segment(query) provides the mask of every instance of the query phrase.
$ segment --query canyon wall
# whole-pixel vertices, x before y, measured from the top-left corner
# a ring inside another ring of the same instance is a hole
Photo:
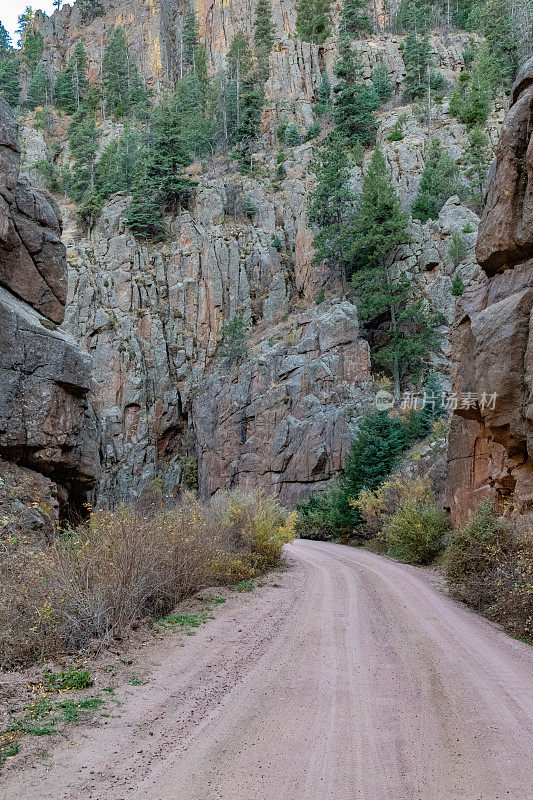
[[[42,502],[46,504],[52,519],[82,506],[100,476],[97,421],[87,399],[91,384],[89,362],[72,337],[58,327],[64,316],[67,294],[67,268],[64,245],[61,241],[61,219],[57,205],[51,197],[33,189],[26,178],[19,174],[20,156],[16,124],[10,107],[0,97],[0,478],[20,485],[22,493],[31,492],[31,483]]]
[[[314,179],[310,166],[313,142],[292,147],[279,144],[275,132],[282,117],[295,121],[302,135],[314,122],[321,76],[326,68],[334,83],[339,7],[335,6],[332,36],[321,46],[299,41],[295,35],[295,0],[272,4],[275,38],[256,157],[257,176],[240,175],[230,160],[219,157],[190,170],[198,185],[189,209],[167,217],[168,238],[160,244],[138,242],[124,224],[128,198],[119,194],[110,199],[92,230],[84,236],[77,227],[74,206],[61,197],[69,276],[64,329],[89,356],[92,364],[90,402],[101,429],[101,503],[134,497],[155,481],[171,494],[183,483],[191,461],[197,462],[199,487],[204,498],[226,487],[260,485],[293,504],[341,471],[352,425],[372,396],[367,342],[361,338],[356,309],[347,299],[342,277],[313,262],[313,232],[307,220],[307,203]],[[156,98],[180,76],[180,32],[187,3],[164,0],[126,4],[121,0],[106,0],[103,14],[85,24],[76,5],[63,7],[48,18],[37,12],[36,23],[44,38],[44,61],[55,72],[62,69],[80,38],[87,50],[90,81],[99,81],[105,39],[112,25],[123,25],[147,87]],[[364,78],[369,81],[374,65],[384,60],[397,93],[379,113],[379,138],[405,208],[409,209],[417,193],[429,139],[435,135],[462,166],[468,130],[448,114],[448,98],[435,105],[430,119],[400,97],[405,71],[402,55],[403,36],[379,32],[356,43]],[[466,284],[476,285],[485,278],[473,256],[478,216],[452,197],[434,222],[410,224],[411,242],[398,251],[397,270],[406,274],[419,294],[445,316],[443,348],[433,365],[446,374],[450,356],[448,333],[456,305],[450,289],[458,267]],[[223,67],[230,40],[238,29],[250,33],[256,5],[235,0],[229,4],[196,3],[201,36],[206,45],[211,72]],[[464,67],[463,51],[472,37],[462,31],[430,35],[434,65],[452,85]],[[33,181],[42,180],[32,166],[47,156],[49,142],[66,141],[66,119],[54,114],[47,132],[35,129],[30,118],[22,133],[25,165]],[[219,354],[220,330],[239,312],[250,326],[246,360],[230,364]],[[122,121],[100,119],[101,148],[125,130]],[[452,234],[463,236],[467,253],[458,266],[448,254]],[[492,142],[496,142],[503,109],[497,104],[486,127]],[[357,194],[370,153],[365,153],[364,165],[352,167],[352,188]],[[389,141],[389,133],[401,117],[404,136],[400,141]],[[70,165],[70,156],[66,145],[57,162],[61,169]]]
[[[449,450],[448,499],[454,523],[461,524],[468,518],[480,499],[487,498],[511,513],[530,514],[533,510],[533,120],[533,59],[520,70],[512,91],[511,106],[504,121],[486,196],[486,205],[479,228],[476,255],[485,277],[482,283],[464,294],[459,303],[452,335],[453,364],[452,371],[453,389],[460,393],[470,393],[475,401],[470,408],[457,410],[453,420]]]

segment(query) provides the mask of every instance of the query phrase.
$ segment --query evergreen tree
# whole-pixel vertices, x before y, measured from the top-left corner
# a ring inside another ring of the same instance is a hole
[[[404,82],[404,98],[407,100],[412,100],[424,97],[427,91],[430,77],[431,55],[431,47],[427,37],[420,38],[416,33],[410,32],[407,36],[404,43],[403,56],[406,74]]]
[[[15,32],[22,38],[27,29],[33,24],[35,13],[30,6],[26,6],[24,12],[18,16],[18,26]],[[19,41],[19,47],[20,45],[20,39]]]
[[[408,240],[407,226],[408,218],[401,208],[399,198],[391,182],[391,176],[380,147],[375,150],[364,177],[362,193],[352,222],[345,229],[343,237],[347,251],[348,271],[352,273],[351,286],[356,297],[360,319],[373,332],[373,359],[390,369],[393,376],[395,395],[399,397],[401,380],[407,374],[414,376],[420,372],[429,352],[437,347],[436,327],[439,319],[429,314],[421,301],[412,301],[410,284],[407,279],[395,276],[392,265],[395,248]]]
[[[107,145],[95,167],[95,183],[97,192],[103,199],[107,199],[116,192],[124,192],[131,194],[136,187],[142,184],[146,176],[147,149],[138,131],[133,129],[130,124],[127,124],[123,135],[118,139],[113,140]]]
[[[400,27],[409,33],[413,32],[423,34],[436,22],[438,11],[438,5],[430,0],[402,0],[397,16],[397,20]]]
[[[480,128],[475,128],[469,133],[468,142],[465,151],[465,158],[466,168],[465,173],[469,183],[470,193],[469,201],[473,208],[479,213],[481,212],[484,193],[488,170],[492,154],[489,138],[485,131]]]
[[[474,60],[473,70],[471,76],[467,71],[462,71],[459,77],[459,81],[450,101],[449,112],[469,127],[483,125],[487,120],[492,100],[492,88],[496,81],[491,58],[485,42],[479,49]]]
[[[340,263],[342,251],[340,237],[350,213],[350,204],[354,198],[349,189],[350,165],[343,137],[334,132],[328,135],[322,148],[316,152],[312,167],[316,177],[316,187],[310,195],[309,212],[309,221],[320,229],[313,241],[315,252],[314,262],[319,263],[326,259],[333,263]]]
[[[54,90],[54,99],[56,107],[70,114],[74,113],[80,106],[81,102],[85,99],[88,88],[88,84],[86,71],[87,67],[87,61],[83,45],[80,40],[76,45],[65,69],[58,74]]]
[[[285,133],[284,140],[285,143],[290,146],[298,146],[301,141],[300,134],[296,125],[294,122],[290,122],[287,126]]]
[[[77,0],[76,4],[81,14],[81,22],[86,25],[93,21],[96,17],[101,15],[105,12],[102,3],[98,0]]]
[[[392,183],[392,178],[380,146],[375,149],[364,177],[362,190],[353,219],[346,227],[344,237],[349,248],[348,253],[349,274],[364,269],[385,269],[391,254],[399,245],[408,241],[407,225],[409,216],[402,211],[399,197]]]
[[[135,236],[141,239],[151,239],[155,241],[159,241],[164,238],[166,232],[166,228],[164,220],[161,214],[161,205],[155,196],[148,196],[141,190],[133,195],[128,210],[128,214],[126,219],[126,223]]]
[[[372,24],[368,15],[367,10],[368,3],[367,0],[344,0],[342,8],[339,29],[340,35],[349,38],[354,38],[366,34],[371,34],[373,30]]]
[[[261,85],[247,37],[240,31],[234,36],[229,49],[227,59],[229,78],[229,83],[226,93],[226,111],[227,127],[229,143],[237,146],[235,153],[244,169],[251,169],[252,145],[259,132],[261,113],[264,97]]]
[[[426,160],[416,200],[413,205],[412,212],[414,218],[419,220],[423,223],[430,219],[436,219],[444,203],[453,195],[464,196],[464,187],[461,182],[459,169],[455,161],[446,150],[442,148],[439,140],[433,139],[430,143]]]
[[[94,117],[82,105],[79,110],[74,114],[68,128],[69,146],[74,162],[68,187],[70,196],[79,203],[84,199],[87,205],[89,198],[94,192],[94,171],[99,135]]]
[[[9,34],[1,22],[0,23],[0,62],[5,60],[11,56],[12,51],[11,38]]]
[[[442,384],[439,376],[436,372],[432,371],[423,390],[423,402],[422,407],[418,416],[419,436],[426,436],[430,431],[434,422],[447,414],[443,402],[443,395]]]
[[[254,24],[254,41],[260,79],[264,82],[269,78],[269,58],[274,42],[274,30],[270,0],[259,0],[256,8],[256,12]]]
[[[385,103],[394,93],[394,86],[389,74],[388,68],[385,62],[380,62],[374,69],[372,73],[372,84],[374,89],[381,104]]]
[[[14,108],[18,105],[21,89],[19,78],[19,63],[17,58],[11,58],[11,59],[0,61],[0,95]]]
[[[512,21],[508,0],[486,0],[480,7],[479,15],[481,31],[485,38],[491,55],[496,85],[507,85],[511,83],[518,68],[518,51],[517,40]]]
[[[42,62],[39,62],[35,69],[34,73],[28,88],[26,103],[29,108],[33,108],[47,105],[51,98],[51,83],[50,79],[46,74]]]
[[[170,206],[186,201],[195,184],[184,175],[184,170],[191,162],[190,144],[185,136],[182,123],[183,119],[178,107],[177,96],[175,95],[168,101],[163,103],[154,109],[150,126],[149,141],[149,155],[147,173],[147,184],[146,191],[148,195],[156,194],[160,196],[165,204]]]
[[[315,110],[318,115],[326,115],[329,113],[331,105],[331,84],[327,70],[325,70],[322,76],[318,98],[318,103]]]
[[[377,123],[375,112],[380,107],[380,102],[376,92],[374,86],[365,84],[360,77],[360,63],[356,54],[350,47],[349,42],[341,42],[341,57],[335,67],[335,73],[339,80],[334,89],[335,103],[333,115],[337,128],[344,136],[347,142],[351,144],[359,143],[364,146],[369,146],[374,143],[377,129]]]
[[[455,298],[463,295],[465,290],[464,284],[461,276],[459,272],[458,272],[455,277],[452,284],[452,294]]]
[[[130,54],[125,33],[121,27],[116,27],[113,32],[104,52],[102,67],[102,82],[105,94],[107,111],[119,117],[129,113],[134,107],[145,105],[146,101],[146,96],[134,57]]]
[[[183,57],[184,62],[190,69],[195,67],[195,53],[199,43],[199,26],[196,12],[191,9],[185,13],[185,16],[182,37]]]
[[[246,341],[246,324],[242,313],[237,313],[230,321],[223,325],[221,330],[222,340],[220,345],[219,354],[225,358],[231,363],[245,357],[247,352]]]
[[[22,59],[26,64],[30,73],[32,76],[34,72],[41,60],[44,45],[42,36],[39,31],[28,30],[24,39],[24,43],[22,49]]]
[[[296,31],[300,40],[319,44],[323,44],[331,32],[331,0],[297,0],[296,7],[297,16],[296,25]]]

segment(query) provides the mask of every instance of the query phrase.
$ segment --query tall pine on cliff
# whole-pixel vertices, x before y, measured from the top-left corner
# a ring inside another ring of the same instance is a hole
[[[354,38],[373,33],[373,27],[367,12],[368,3],[367,0],[344,0],[341,15],[339,29],[340,36],[348,38]]]
[[[296,7],[297,16],[296,23],[296,31],[298,36],[301,40],[318,44],[323,44],[331,32],[331,0],[297,0]]]
[[[29,85],[27,94],[26,105],[32,109],[38,107],[47,105],[51,99],[51,81],[44,69],[42,62],[38,62]]]
[[[191,9],[185,14],[182,37],[183,59],[185,65],[190,69],[194,69],[195,63],[195,53],[199,43],[199,28],[197,16],[195,11]]]
[[[377,123],[375,112],[380,107],[380,101],[373,84],[368,85],[363,82],[361,75],[361,67],[357,54],[352,48],[349,40],[343,39],[340,43],[341,58],[336,65],[334,71],[339,83],[334,87],[335,102],[333,115],[337,128],[344,136],[348,144],[354,145],[359,144],[365,147],[372,145],[376,139]]]
[[[87,60],[82,42],[80,40],[76,45],[72,55],[65,69],[58,74],[54,88],[54,99],[56,107],[70,114],[74,113],[79,107],[86,96],[88,88],[87,73]]]
[[[360,319],[369,330],[374,361],[389,369],[393,377],[395,397],[399,397],[402,379],[408,375],[416,378],[421,372],[430,353],[439,347],[436,329],[441,317],[429,314],[423,302],[411,300],[411,288],[408,279],[396,275],[393,268],[394,254],[397,247],[408,240],[407,215],[402,211],[399,198],[392,184],[390,172],[381,149],[377,146],[364,177],[362,193],[352,222],[347,226],[344,235],[348,256],[348,268],[352,275],[351,286],[357,302]]]
[[[407,100],[413,100],[423,97],[427,91],[430,77],[431,49],[427,36],[421,37],[417,35],[414,31],[410,31],[407,36],[404,43],[403,58],[405,66],[404,97]]]
[[[433,139],[429,145],[428,152],[417,196],[412,208],[412,216],[424,223],[430,219],[436,219],[442,207],[447,200],[454,195],[464,198],[465,190],[460,178],[460,171],[458,165],[449,153],[441,147],[439,140]]]
[[[102,64],[102,82],[107,111],[117,117],[125,116],[135,107],[144,105],[146,101],[146,94],[134,58],[129,51],[125,31],[120,26],[114,29],[105,49]]]
[[[0,94],[11,106],[15,107],[18,103],[21,89],[19,79],[19,63],[11,44],[11,39],[5,27],[0,22]]]
[[[329,263],[340,264],[342,260],[341,236],[345,224],[351,212],[350,204],[354,197],[349,189],[350,165],[344,140],[340,134],[333,132],[327,137],[323,146],[316,152],[312,167],[316,177],[316,187],[310,196],[309,213],[310,222],[320,229],[313,241],[315,252],[314,263],[327,259]]]
[[[274,30],[270,0],[259,0],[256,9],[254,24],[254,42],[258,67],[259,77],[264,82],[269,79],[269,57],[273,46],[274,38]]]
[[[26,65],[30,74],[32,75],[41,59],[44,47],[43,38],[40,32],[29,29],[25,36],[22,48],[22,60]]]
[[[241,30],[233,38],[227,55],[228,75],[228,84],[225,95],[226,127],[229,145],[236,147],[234,153],[245,172],[252,169],[252,159],[253,143],[258,136],[264,95],[255,60],[248,39]]]

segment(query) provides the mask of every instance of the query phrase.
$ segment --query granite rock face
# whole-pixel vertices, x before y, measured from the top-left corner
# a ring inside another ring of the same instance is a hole
[[[453,421],[449,451],[448,499],[454,522],[459,524],[466,520],[481,498],[493,499],[500,507],[521,514],[533,511],[533,220],[533,59],[520,70],[513,89],[511,107],[504,121],[487,193],[485,210],[479,228],[476,256],[486,276],[482,283],[464,295],[458,309],[452,337],[453,347],[452,379],[454,391],[476,395],[478,402],[468,408],[458,409]]]
[[[291,317],[291,321],[273,333],[267,341],[261,340],[242,364],[219,367],[206,376],[193,400],[192,412],[198,443],[200,487],[203,494],[209,496],[219,489],[260,487],[278,494],[283,502],[291,505],[303,499],[312,490],[320,489],[342,469],[350,437],[349,424],[368,402],[372,386],[368,345],[360,338],[356,307],[347,301],[328,301]]]
[[[25,178],[19,176],[20,155],[15,122],[11,111],[4,101],[0,99],[0,459],[15,465],[27,475],[31,471],[40,487],[48,486],[49,506],[67,513],[72,505],[79,506],[86,498],[86,492],[95,485],[99,474],[97,424],[87,399],[90,383],[90,367],[88,359],[72,338],[58,327],[64,316],[67,291],[67,267],[64,246],[60,240],[61,220],[57,206],[51,198],[33,189]]]

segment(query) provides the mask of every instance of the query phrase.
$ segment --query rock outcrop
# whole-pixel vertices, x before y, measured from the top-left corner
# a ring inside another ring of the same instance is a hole
[[[520,514],[533,512],[533,119],[533,59],[521,69],[513,88],[511,107],[504,121],[486,197],[486,207],[480,224],[476,254],[486,277],[482,285],[464,295],[458,309],[453,332],[453,360],[452,377],[454,390],[476,401],[456,410],[451,431],[449,453],[448,498],[454,522],[459,524],[466,520],[481,498],[493,499],[502,509]]]
[[[46,495],[48,508],[67,513],[82,504],[100,474],[96,420],[87,400],[90,383],[90,366],[87,357],[72,338],[57,326],[63,320],[67,295],[67,267],[64,246],[61,241],[61,220],[58,209],[52,198],[33,189],[25,178],[19,175],[20,155],[15,121],[8,105],[0,98],[0,458],[3,476],[11,475],[16,482],[23,473],[26,484],[32,472],[41,495]]]

